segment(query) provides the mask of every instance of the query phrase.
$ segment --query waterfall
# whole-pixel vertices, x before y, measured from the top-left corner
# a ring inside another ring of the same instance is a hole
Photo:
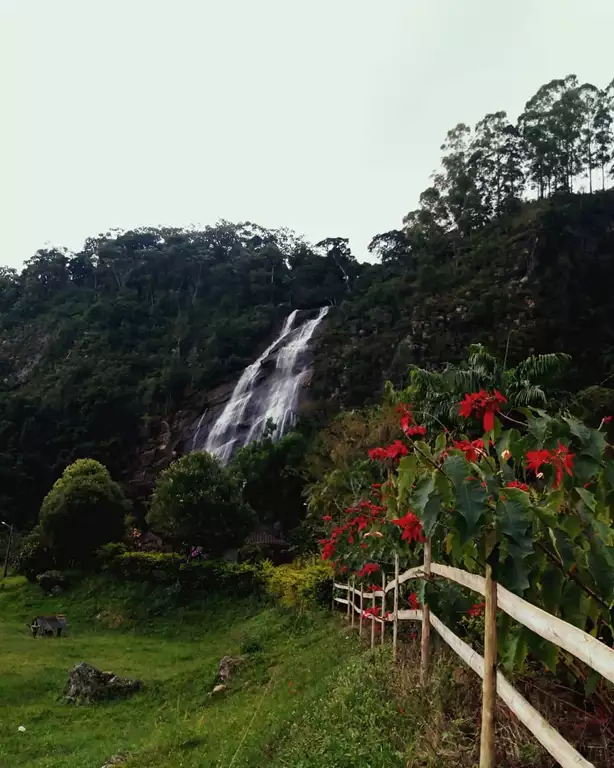
[[[223,463],[227,463],[235,449],[262,437],[269,419],[276,423],[275,437],[280,437],[294,424],[301,386],[309,372],[306,357],[309,343],[316,329],[328,311],[328,307],[323,307],[316,317],[295,327],[297,309],[286,318],[280,334],[264,351],[255,362],[246,367],[236,385],[228,402],[209,432],[203,449],[216,455]],[[275,349],[277,353],[275,369],[264,387],[259,386],[262,365]]]

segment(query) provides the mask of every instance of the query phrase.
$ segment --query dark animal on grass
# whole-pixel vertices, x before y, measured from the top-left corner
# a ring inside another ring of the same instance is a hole
[[[28,625],[32,633],[32,637],[45,636],[53,636],[60,637],[67,624],[66,615],[61,614],[46,616],[38,616],[33,619],[32,623]]]

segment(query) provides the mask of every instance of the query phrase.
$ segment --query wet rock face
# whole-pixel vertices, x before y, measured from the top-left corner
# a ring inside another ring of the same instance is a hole
[[[141,689],[142,681],[117,676],[113,673],[101,671],[85,662],[80,662],[70,672],[65,692],[65,696],[68,701],[76,703],[92,703],[127,696]]]

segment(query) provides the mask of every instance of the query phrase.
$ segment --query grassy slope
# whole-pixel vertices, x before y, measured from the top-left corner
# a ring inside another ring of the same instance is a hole
[[[340,633],[338,626],[324,615],[292,615],[252,602],[219,603],[179,609],[153,619],[143,608],[157,608],[155,595],[145,600],[132,590],[110,592],[88,584],[64,597],[43,599],[38,588],[13,579],[0,594],[0,767],[98,768],[113,755],[125,751],[133,755],[125,766],[149,767],[244,766],[285,766],[296,768],[404,765],[403,754],[410,735],[394,698],[389,696],[384,675],[360,649],[355,639]],[[75,708],[60,698],[69,668],[83,660],[116,673],[144,679],[146,690],[129,700]],[[251,648],[247,663],[223,699],[209,697],[220,657]],[[35,639],[29,638],[26,622],[41,612],[67,612],[72,631],[63,639]],[[135,626],[134,618],[140,614],[147,617],[146,623]]]

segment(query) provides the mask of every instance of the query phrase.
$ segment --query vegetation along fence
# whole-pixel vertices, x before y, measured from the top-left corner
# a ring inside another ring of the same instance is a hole
[[[366,614],[371,621],[371,648],[375,643],[375,622],[381,623],[381,643],[385,642],[385,623],[391,623],[393,630],[393,654],[396,659],[398,621],[421,621],[421,681],[426,682],[428,664],[430,627],[434,629],[462,660],[476,672],[483,681],[482,718],[480,753],[480,768],[492,768],[495,764],[495,742],[494,725],[495,699],[497,694],[543,746],[565,768],[589,768],[593,765],[580,755],[537,711],[509,682],[497,669],[496,613],[500,609],[533,632],[572,654],[614,684],[614,650],[582,630],[550,614],[519,597],[495,582],[489,565],[484,577],[431,561],[430,541],[426,540],[423,565],[399,573],[399,557],[395,556],[395,577],[388,584],[382,571],[382,588],[374,592],[356,588],[354,582],[347,584],[333,582],[333,604],[344,604],[353,628],[357,612],[360,631],[363,632],[365,601],[372,601],[372,607],[381,598],[381,616]],[[430,610],[427,603],[417,610],[399,610],[399,586],[410,579],[430,579],[435,576],[447,579],[482,595],[485,599],[484,658],[443,624]],[[393,610],[389,615],[386,611],[386,597],[391,591],[393,596]],[[337,590],[347,593],[347,597],[336,596]]]

